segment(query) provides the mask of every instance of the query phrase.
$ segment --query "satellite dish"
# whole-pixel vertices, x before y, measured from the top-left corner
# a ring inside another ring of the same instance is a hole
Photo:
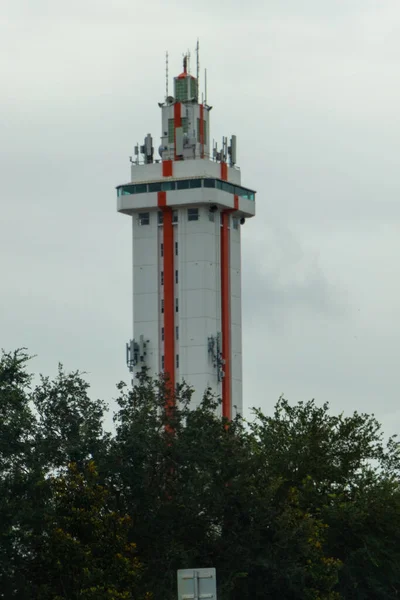
[[[166,146],[160,145],[158,151],[160,156],[162,157],[164,151],[168,149]]]

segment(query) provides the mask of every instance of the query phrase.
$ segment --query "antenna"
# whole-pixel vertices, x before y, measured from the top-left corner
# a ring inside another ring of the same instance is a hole
[[[205,94],[205,99],[204,103],[207,104],[207,69],[205,69],[205,89],[204,96]]]
[[[199,95],[199,74],[200,70],[199,51],[199,39],[197,39],[196,52],[196,69],[197,89],[197,97],[196,99],[198,103]]]
[[[166,95],[165,97],[167,100],[168,96],[168,51],[166,51]]]

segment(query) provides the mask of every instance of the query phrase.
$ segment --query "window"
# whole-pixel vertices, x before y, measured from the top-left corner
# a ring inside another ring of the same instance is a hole
[[[215,222],[215,212],[209,211],[208,215],[209,219],[209,221],[214,222]]]
[[[187,101],[188,99],[188,77],[187,79],[186,77],[181,79],[177,78],[175,80],[175,96],[177,101],[182,102]]]
[[[147,191],[147,184],[135,184],[137,185],[130,184],[132,185],[127,185],[117,188],[117,192],[118,196],[142,193],[146,193]]]
[[[215,179],[204,179],[204,187],[207,188],[215,188],[216,181],[215,180]]]
[[[178,211],[176,210],[174,210],[172,214],[172,223],[174,224],[178,223]]]
[[[177,354],[176,357],[176,367],[178,370],[179,366],[179,354]]]
[[[162,355],[161,360],[161,369],[164,370],[165,366],[165,360],[164,355]]]
[[[188,221],[195,221],[199,220],[199,209],[197,208],[189,208],[188,211]]]
[[[165,272],[161,271],[161,285],[164,285],[164,273]]]
[[[161,191],[161,182],[153,182],[155,183],[150,183],[148,186],[148,191],[151,192],[156,192]]]
[[[161,189],[162,191],[166,191],[175,190],[176,182],[174,181],[167,181],[161,183]]]
[[[160,246],[160,252],[162,258],[164,255],[164,245],[162,242]]]
[[[163,223],[163,213],[164,212],[160,211],[158,213],[158,225],[162,225]]]
[[[138,184],[134,186],[134,193],[147,193],[147,184]]]
[[[175,283],[178,284],[178,270],[176,270],[175,273]]]
[[[172,144],[175,140],[174,139],[174,120],[173,118],[168,120],[168,143]],[[181,120],[181,126],[184,134],[188,132],[188,121],[187,117],[182,117]],[[179,100],[178,96],[176,99]],[[186,92],[186,97],[187,95],[187,90]]]
[[[202,186],[202,180],[200,179],[193,179],[189,181],[189,186],[191,189],[196,188],[201,188]]]
[[[233,194],[234,192],[234,186],[231,184],[224,181],[223,183],[222,181],[222,190]]]
[[[197,81],[193,78],[191,78],[190,81],[190,94],[191,98],[195,98],[197,101],[198,97],[198,86]]]
[[[168,142],[170,143],[174,143],[174,119],[169,119],[168,122]]]
[[[144,225],[149,225],[150,223],[150,213],[146,212],[147,213],[139,213],[138,218],[139,224],[143,226]]]
[[[176,340],[179,340],[179,326],[176,326]]]
[[[176,182],[177,184],[177,190],[188,189],[189,189],[189,180],[181,180]]]
[[[161,299],[161,313],[164,313],[164,299]]]
[[[164,337],[165,333],[164,332],[164,327],[162,327],[161,332],[161,340],[164,341]]]
[[[239,227],[239,219],[237,217],[233,217],[232,220],[232,225],[233,229],[237,230]]]
[[[179,310],[179,302],[177,297],[175,300],[175,307],[177,313]]]
[[[177,257],[178,253],[178,242],[175,242],[175,254]]]
[[[222,181],[218,180],[216,180],[216,188],[222,190]]]

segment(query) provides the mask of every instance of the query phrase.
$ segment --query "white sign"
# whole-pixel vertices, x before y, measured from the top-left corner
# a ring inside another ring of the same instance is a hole
[[[178,590],[178,600],[217,600],[216,585],[216,572],[215,568],[211,568],[207,569],[190,569],[178,570],[177,574]]]

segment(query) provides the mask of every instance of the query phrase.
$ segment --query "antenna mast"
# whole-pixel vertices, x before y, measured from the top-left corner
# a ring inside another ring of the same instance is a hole
[[[205,90],[204,94],[205,98],[204,99],[204,103],[207,104],[207,69],[205,69]]]
[[[197,102],[199,99],[199,75],[200,71],[199,52],[199,40],[197,40],[196,51],[196,69],[197,89]]]
[[[165,99],[167,100],[168,96],[168,51],[166,51],[166,95]]]

